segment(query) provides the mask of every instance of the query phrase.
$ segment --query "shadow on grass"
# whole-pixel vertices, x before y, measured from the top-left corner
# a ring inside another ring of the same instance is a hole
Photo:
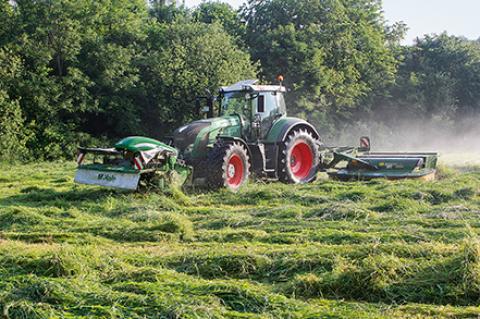
[[[60,207],[64,208],[75,207],[84,202],[94,202],[105,198],[112,195],[127,194],[116,190],[106,189],[79,189],[73,188],[66,191],[60,191],[50,188],[44,188],[30,187],[28,188],[22,189],[21,194],[14,195],[0,199],[0,206],[19,206],[36,207],[48,205]]]

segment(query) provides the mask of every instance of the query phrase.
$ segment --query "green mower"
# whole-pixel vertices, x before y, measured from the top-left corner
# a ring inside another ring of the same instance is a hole
[[[202,109],[201,101],[206,101],[203,111],[209,115],[208,119],[196,121],[177,129],[166,143],[144,137],[129,137],[120,141],[112,149],[78,148],[78,168],[75,178],[77,183],[135,190],[152,186],[161,187],[172,184],[209,187],[215,189],[223,187],[236,191],[248,182],[251,176],[256,179],[296,184],[310,183],[316,179],[319,171],[325,171],[333,178],[342,180],[382,178],[422,178],[434,175],[437,155],[433,153],[398,153],[394,154],[380,153],[370,153],[370,139],[362,137],[360,147],[328,147],[323,144],[315,127],[306,121],[288,116],[284,98],[285,88],[281,85],[257,85],[258,80],[247,80],[220,89],[218,97],[197,98],[197,108]],[[219,117],[213,118],[215,98],[219,103]]]

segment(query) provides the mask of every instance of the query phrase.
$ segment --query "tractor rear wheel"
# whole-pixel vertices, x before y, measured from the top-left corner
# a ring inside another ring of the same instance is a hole
[[[217,189],[223,187],[225,187],[234,192],[239,190],[240,188],[248,183],[250,172],[250,161],[247,150],[245,148],[242,144],[236,142],[228,143],[230,142],[218,141],[208,155],[208,183],[210,188]]]
[[[320,157],[319,148],[317,141],[312,135],[311,133],[305,130],[297,130],[289,134],[281,147],[279,169],[279,177],[282,182],[294,184],[303,184],[311,182],[316,179]]]

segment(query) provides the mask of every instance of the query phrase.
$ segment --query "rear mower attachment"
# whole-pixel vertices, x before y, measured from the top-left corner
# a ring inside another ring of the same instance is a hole
[[[370,140],[364,136],[361,140],[362,147],[358,148],[325,148],[324,153],[325,157],[322,166],[323,170],[327,172],[330,178],[343,181],[368,180],[383,178],[391,180],[408,179],[418,179],[430,181],[435,179],[438,154],[431,152],[423,152],[419,153],[407,152],[370,152]],[[340,166],[341,163],[347,163],[344,166]]]

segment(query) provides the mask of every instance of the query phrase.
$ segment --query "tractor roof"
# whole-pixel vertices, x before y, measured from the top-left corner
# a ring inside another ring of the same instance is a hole
[[[259,82],[259,80],[244,80],[230,86],[222,87],[220,91],[225,93],[230,92],[245,91],[266,92],[285,92],[286,90],[287,89],[283,86],[279,85],[257,85],[255,84]]]

